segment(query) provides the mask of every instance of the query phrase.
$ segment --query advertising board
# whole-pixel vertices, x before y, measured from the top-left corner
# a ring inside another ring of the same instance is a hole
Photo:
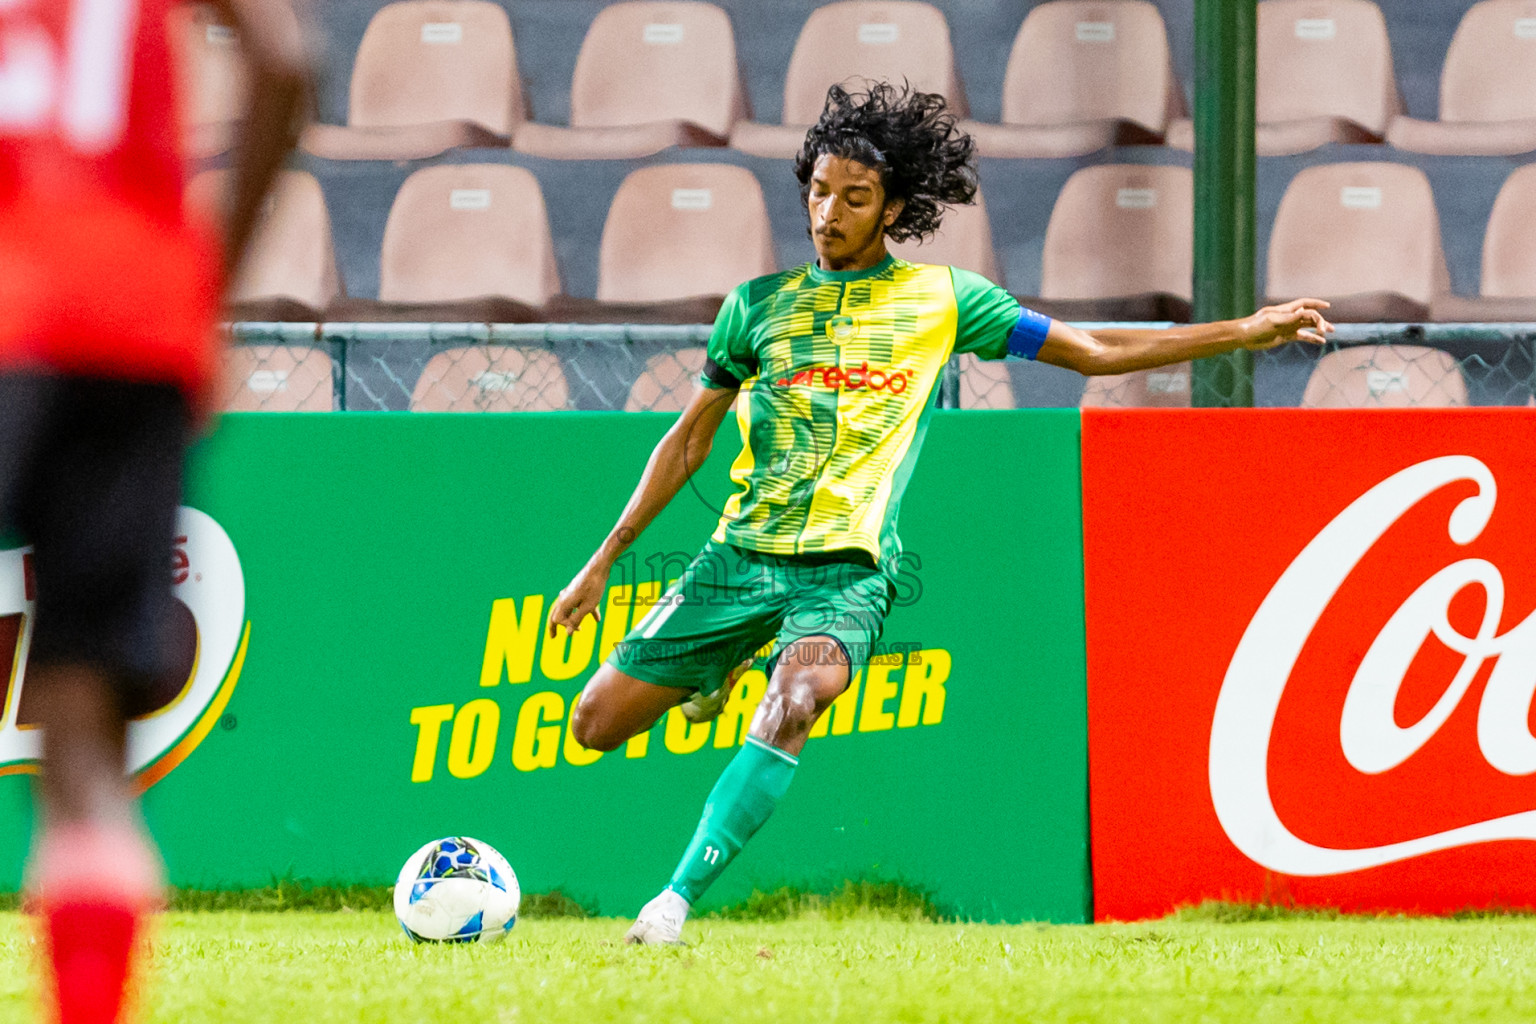
[[[1530,713],[1536,680],[1536,532],[1536,414],[1506,410],[1317,412],[1311,411],[1086,412],[1083,443],[1086,608],[1095,911],[1100,919],[1139,919],[1210,899],[1429,912],[1536,904],[1536,745]]]
[[[227,537],[242,579],[240,672],[218,708],[200,718],[200,744],[170,772],[149,770],[145,807],[176,885],[210,888],[261,886],[280,878],[376,883],[390,881],[409,852],[435,835],[474,834],[504,851],[529,891],[560,889],[609,914],[631,913],[665,883],[716,777],[741,743],[766,677],[750,671],[718,721],[693,727],[675,712],[618,751],[598,755],[570,736],[570,710],[586,678],[709,537],[729,488],[726,469],[740,442],[722,433],[713,458],[613,573],[602,625],[550,640],[542,628],[551,603],[610,527],[671,417],[659,414],[463,415],[229,415],[197,454],[186,503]],[[1082,920],[1089,912],[1077,413],[938,414],[901,512],[907,556],[878,657],[822,721],[783,806],[709,897],[718,903],[783,884],[819,887],[858,877],[897,880],[931,891],[942,905],[972,918]],[[17,883],[28,809],[25,777],[0,779],[0,885]]]

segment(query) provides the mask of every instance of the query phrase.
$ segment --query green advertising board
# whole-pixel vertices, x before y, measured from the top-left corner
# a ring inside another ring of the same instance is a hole
[[[603,655],[705,542],[729,487],[725,472],[739,442],[724,432],[710,461],[613,574],[603,625],[549,641],[542,627],[551,602],[609,528],[671,416],[656,414],[542,415],[229,415],[197,452],[186,504],[207,514],[231,540],[245,588],[241,644],[196,719],[157,766],[143,803],[176,885],[205,888],[262,886],[277,878],[387,882],[421,842],[447,833],[478,836],[502,850],[529,891],[560,889],[609,914],[630,914],[665,884],[715,779],[740,742],[766,679],[752,671],[716,723],[691,727],[675,712],[622,749],[598,756],[570,739],[569,708]],[[866,669],[813,734],[788,798],[708,897],[713,905],[784,884],[821,888],[851,877],[899,880],[928,890],[959,915],[985,920],[1090,920],[1078,421],[1076,411],[938,413],[901,513],[908,559],[882,642],[889,652]],[[0,886],[15,887],[29,827],[28,781],[18,775],[0,778]]]

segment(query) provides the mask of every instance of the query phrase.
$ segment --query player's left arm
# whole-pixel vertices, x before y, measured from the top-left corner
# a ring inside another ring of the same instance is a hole
[[[224,232],[226,277],[232,279],[255,229],[266,196],[298,140],[303,101],[310,84],[310,61],[299,18],[286,0],[210,0],[215,8],[237,31],[245,48],[249,69],[246,108],[240,118],[234,148],[234,182],[227,206]]]
[[[1090,376],[1120,374],[1242,350],[1261,350],[1296,341],[1320,345],[1334,328],[1322,313],[1330,306],[1326,301],[1306,298],[1264,308],[1243,319],[1152,329],[1119,328],[1088,331],[1053,319],[1036,359]]]

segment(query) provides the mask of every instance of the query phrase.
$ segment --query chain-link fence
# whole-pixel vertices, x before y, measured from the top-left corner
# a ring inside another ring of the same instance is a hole
[[[304,410],[314,408],[362,411],[677,411],[685,405],[701,368],[708,325],[430,324],[240,324],[233,325],[226,391],[228,409]]]
[[[1536,380],[1536,324],[1414,325],[1388,324],[1342,324],[1325,347],[1295,344],[1252,354],[1252,404],[1263,407],[1372,408],[1486,406],[1524,406],[1532,403]],[[1190,407],[1196,400],[1192,365],[1181,364],[1120,376],[1083,379],[1064,370],[1024,363],[986,363],[965,355],[957,360],[959,408],[1098,407]],[[1203,404],[1226,404],[1231,395],[1214,395]]]
[[[678,411],[687,402],[703,363],[708,326],[532,324],[242,324],[232,325],[224,405],[229,411]],[[1536,377],[1536,324],[1480,325],[1341,325],[1327,347],[1292,345],[1254,355],[1253,404],[1270,407],[1372,407],[1523,406],[1532,403]],[[1194,392],[1188,363],[1119,377],[1085,378],[1036,362],[984,362],[965,355],[951,362],[939,396],[943,407],[969,409],[1052,407],[1189,407]]]

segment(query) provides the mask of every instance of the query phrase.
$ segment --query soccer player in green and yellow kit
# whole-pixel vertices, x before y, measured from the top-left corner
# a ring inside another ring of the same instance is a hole
[[[699,825],[668,886],[642,909],[627,939],[643,943],[676,943],[690,908],[772,813],[789,786],[809,731],[865,662],[881,632],[900,558],[896,516],[936,401],[941,373],[953,354],[1036,359],[1087,374],[1118,374],[1242,349],[1262,349],[1297,340],[1320,344],[1330,329],[1320,300],[1302,300],[1264,309],[1243,320],[1154,330],[1083,331],[1023,308],[1000,287],[961,269],[908,263],[890,256],[885,243],[931,235],[947,206],[971,202],[976,191],[972,139],[959,132],[941,97],[878,85],[856,95],[834,86],[795,163],[817,256],[816,262],[742,284],[728,296],[713,329],[699,391],[657,447],[612,532],[552,606],[549,629],[575,630],[599,608],[614,563],[703,463],[722,420],[735,407],[744,445],[730,473],[737,488],[705,549],[595,673],[574,711],[573,734],[587,748],[612,751],[677,705],[694,722],[718,715],[743,660],[772,640],[774,654],[767,691],[752,720],[749,737],[709,794]]]

